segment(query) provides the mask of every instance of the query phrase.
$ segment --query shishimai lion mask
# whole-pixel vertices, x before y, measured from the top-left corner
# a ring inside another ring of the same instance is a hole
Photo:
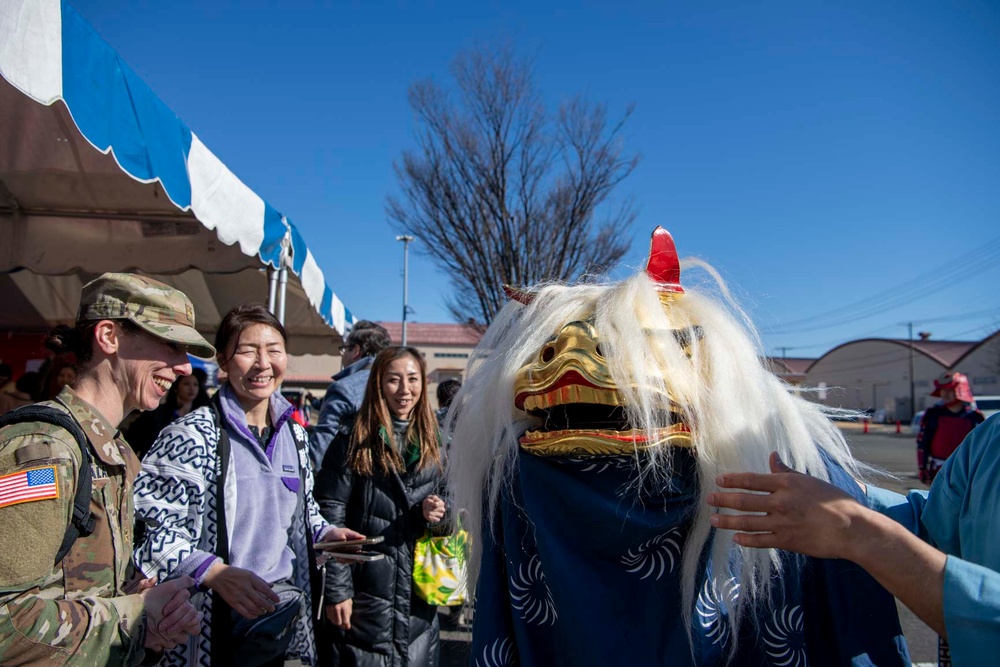
[[[737,584],[744,593],[730,604],[729,622],[736,624],[745,605],[768,599],[768,590],[781,565],[777,552],[739,548],[728,531],[711,531],[705,496],[717,489],[715,477],[726,472],[769,472],[768,454],[776,450],[788,466],[826,480],[828,476],[821,452],[854,476],[860,472],[842,436],[819,406],[792,394],[789,387],[767,369],[754,328],[713,269],[695,259],[684,263],[707,274],[706,288],[681,284],[681,267],[672,237],[659,227],[653,233],[646,269],[620,282],[538,286],[529,290],[506,288],[510,301],[494,319],[471,357],[464,385],[453,403],[446,428],[452,440],[449,480],[456,506],[465,508],[473,552],[469,560],[470,589],[475,584],[481,557],[482,533],[491,530],[499,499],[517,469],[519,451],[532,456],[589,458],[633,457],[638,471],[633,488],[620,489],[621,501],[627,503],[640,485],[670,484],[675,448],[687,448],[693,453],[699,493],[682,558],[683,616],[689,621],[695,605],[697,569],[706,547],[715,563],[740,562],[737,573],[714,573],[719,589]]]

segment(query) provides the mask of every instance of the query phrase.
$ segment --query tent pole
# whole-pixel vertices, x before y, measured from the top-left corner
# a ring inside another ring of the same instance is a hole
[[[272,310],[280,323],[284,324],[285,321],[286,297],[288,277],[288,267],[291,263],[292,247],[290,229],[289,229],[282,241],[281,253],[279,260],[279,266],[276,273],[278,285],[277,286],[277,310]]]
[[[276,314],[276,303],[278,284],[278,273],[272,266],[268,266],[269,293],[268,298],[268,309],[272,314]]]
[[[276,315],[280,323],[284,325],[285,317],[286,295],[288,279],[288,270],[284,263],[279,271],[278,311]]]

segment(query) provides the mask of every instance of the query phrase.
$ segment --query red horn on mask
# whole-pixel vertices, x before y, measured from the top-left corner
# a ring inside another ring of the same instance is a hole
[[[504,285],[503,290],[507,298],[525,305],[530,305],[534,299],[536,295],[535,293],[508,285]]]
[[[679,294],[683,294],[684,290],[680,283],[680,267],[676,248],[670,233],[659,225],[652,233],[649,257],[646,268],[646,272],[656,285],[659,291]]]
[[[649,257],[646,268],[646,273],[655,284],[659,292],[678,294],[684,294],[684,290],[680,283],[680,269],[678,257],[674,242],[669,232],[659,225],[652,233]],[[503,290],[507,298],[525,305],[530,305],[536,297],[536,293],[504,284]]]

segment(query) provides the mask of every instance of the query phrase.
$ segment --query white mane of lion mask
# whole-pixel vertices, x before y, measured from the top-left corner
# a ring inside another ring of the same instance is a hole
[[[693,447],[697,462],[700,496],[682,564],[684,615],[689,622],[694,604],[696,573],[705,546],[710,539],[713,562],[729,562],[733,551],[742,551],[737,581],[743,591],[729,617],[735,627],[745,604],[768,599],[769,582],[781,567],[776,552],[741,548],[733,542],[731,531],[712,531],[708,519],[715,510],[704,503],[719,474],[730,472],[769,472],[768,455],[775,450],[790,468],[827,479],[821,450],[856,478],[860,470],[843,437],[822,407],[791,394],[789,387],[765,367],[757,335],[746,314],[736,306],[715,270],[696,259],[684,263],[702,268],[713,280],[708,289],[680,285],[680,268],[672,238],[663,228],[656,228],[647,269],[619,283],[540,286],[531,292],[507,289],[512,299],[496,317],[470,359],[466,380],[453,403],[446,428],[452,440],[449,481],[456,506],[469,510],[464,525],[470,535],[469,583],[474,588],[481,557],[482,531],[491,529],[501,491],[511,478],[520,448],[543,455],[597,456],[627,453],[637,457],[643,483],[670,483],[670,447]],[[714,575],[720,587],[728,576],[720,567]]]

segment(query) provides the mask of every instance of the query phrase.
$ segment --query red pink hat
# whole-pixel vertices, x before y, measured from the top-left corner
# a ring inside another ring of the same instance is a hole
[[[971,403],[975,401],[967,378],[963,373],[954,372],[945,374],[939,379],[934,380],[935,390],[929,395],[937,397],[940,397],[943,390],[950,389],[954,390],[956,399],[966,403]]]

